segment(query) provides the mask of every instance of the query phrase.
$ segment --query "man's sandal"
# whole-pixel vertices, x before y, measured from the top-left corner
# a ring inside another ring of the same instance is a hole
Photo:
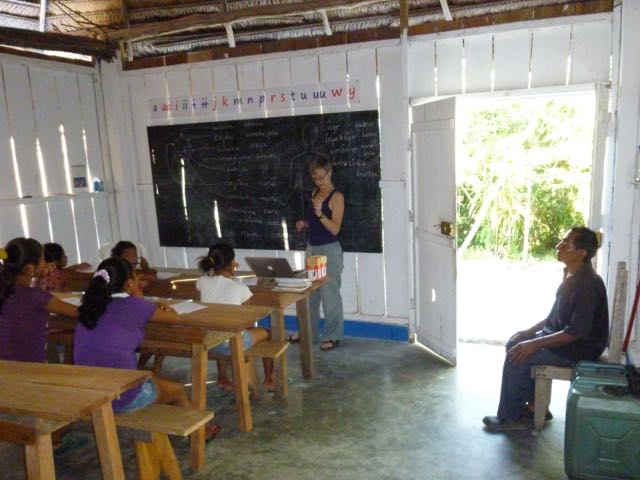
[[[329,351],[334,349],[338,347],[340,342],[339,340],[326,340],[322,342],[320,347],[322,351]]]

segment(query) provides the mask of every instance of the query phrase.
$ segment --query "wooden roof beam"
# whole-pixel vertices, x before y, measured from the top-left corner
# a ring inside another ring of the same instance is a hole
[[[400,0],[400,29],[401,35],[406,35],[409,25],[409,0]]]
[[[139,40],[149,37],[159,36],[184,31],[208,28],[253,19],[258,19],[315,13],[323,10],[327,11],[349,9],[381,3],[385,3],[389,0],[308,0],[296,3],[288,3],[251,7],[208,14],[197,14],[170,20],[136,25],[104,33],[109,40]]]
[[[0,27],[0,44],[24,48],[47,50],[62,51],[86,55],[102,59],[110,59],[115,57],[116,53],[116,48],[113,44],[103,41],[87,38],[83,38],[71,35],[51,32],[42,32],[5,27]]]

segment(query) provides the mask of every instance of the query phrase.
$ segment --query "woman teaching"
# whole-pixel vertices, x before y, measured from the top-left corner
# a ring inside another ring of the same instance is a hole
[[[323,255],[327,257],[327,272],[328,280],[322,287],[311,294],[310,299],[310,311],[314,342],[319,340],[320,301],[322,304],[325,320],[324,332],[322,338],[321,349],[327,351],[336,348],[343,336],[343,308],[340,290],[343,265],[343,253],[338,237],[343,220],[345,203],[343,194],[335,189],[332,179],[332,168],[327,158],[317,155],[309,164],[309,172],[315,186],[311,198],[311,203],[307,212],[307,219],[296,222],[296,228],[298,232],[308,228],[307,256],[316,255]]]

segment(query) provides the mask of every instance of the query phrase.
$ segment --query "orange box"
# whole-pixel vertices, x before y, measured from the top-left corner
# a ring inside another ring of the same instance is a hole
[[[306,266],[309,279],[313,280],[317,280],[322,278],[326,276],[327,271],[326,267],[327,261],[327,257],[322,255],[316,255],[307,257],[306,262]]]

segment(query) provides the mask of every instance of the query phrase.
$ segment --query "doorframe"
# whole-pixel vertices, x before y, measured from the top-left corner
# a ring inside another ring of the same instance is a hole
[[[595,99],[590,191],[589,212],[589,224],[593,222],[595,214],[599,209],[602,213],[596,224],[596,228],[602,230],[605,240],[599,250],[601,259],[597,264],[597,270],[603,278],[608,278],[609,271],[608,250],[609,241],[605,241],[610,235],[610,228],[612,176],[613,163],[612,146],[606,144],[607,138],[613,138],[613,117],[610,110],[612,92],[610,82],[590,83],[488,92],[482,92],[426,97],[409,97],[408,116],[408,148],[411,156],[411,130],[413,122],[411,111],[413,107],[453,97],[463,100],[477,98],[485,99],[514,97],[514,99],[520,98],[544,96],[563,96],[593,91]],[[410,242],[411,262],[409,270],[411,291],[411,300],[409,320],[409,340],[412,344],[415,340],[416,313],[415,256],[412,236],[409,235]],[[412,161],[410,156],[409,161],[409,180],[410,188],[408,192],[409,218],[408,227],[410,234],[414,227],[413,219],[415,199],[413,186],[415,173],[412,167]],[[603,105],[607,106],[607,116],[600,115]],[[594,191],[600,192],[595,197],[599,205],[594,205]],[[456,136],[462,133],[456,128]],[[608,172],[605,179],[605,171]]]

